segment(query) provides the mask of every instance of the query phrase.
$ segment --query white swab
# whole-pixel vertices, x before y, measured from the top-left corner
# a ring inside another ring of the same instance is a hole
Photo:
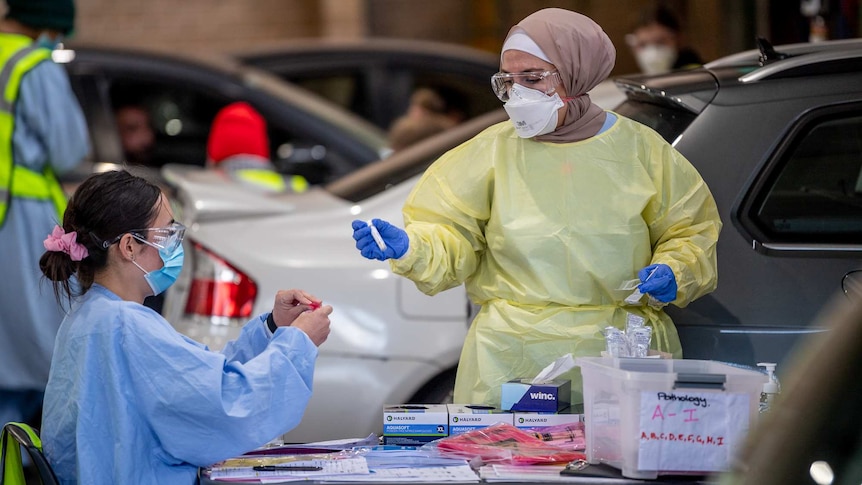
[[[375,226],[373,225],[371,219],[366,223],[370,228],[371,234],[377,245],[381,251],[386,251],[387,247],[379,232]]]

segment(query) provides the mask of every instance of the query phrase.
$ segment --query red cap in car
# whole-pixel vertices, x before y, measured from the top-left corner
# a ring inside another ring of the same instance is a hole
[[[217,113],[211,128],[207,145],[207,155],[210,161],[216,164],[229,157],[237,155],[254,155],[269,159],[270,153],[265,120],[252,106],[244,102],[235,102],[224,107]]]

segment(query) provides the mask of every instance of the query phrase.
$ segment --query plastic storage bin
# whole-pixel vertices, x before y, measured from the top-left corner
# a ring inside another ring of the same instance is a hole
[[[601,358],[582,357],[576,359],[583,376],[584,409],[587,459],[591,463],[606,463],[619,469],[628,478],[653,479],[660,475],[692,474],[699,475],[726,470],[758,415],[759,397],[767,376],[759,372],[712,361],[694,360]]]

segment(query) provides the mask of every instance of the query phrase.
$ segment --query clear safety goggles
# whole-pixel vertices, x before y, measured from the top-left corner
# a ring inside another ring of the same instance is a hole
[[[102,246],[105,250],[111,245],[119,241],[125,233],[131,234],[134,238],[143,243],[159,249],[163,249],[170,253],[174,251],[182,243],[186,227],[181,223],[177,222],[173,222],[165,227],[138,229],[131,230],[121,234],[112,240],[103,242]]]
[[[506,102],[510,100],[510,92],[513,85],[517,84],[551,95],[555,92],[556,86],[562,84],[562,80],[557,70],[543,71],[511,73],[498,72],[491,77],[491,83],[493,91],[501,101]]]

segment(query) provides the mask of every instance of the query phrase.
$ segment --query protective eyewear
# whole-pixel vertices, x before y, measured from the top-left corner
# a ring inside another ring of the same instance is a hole
[[[506,102],[510,100],[510,92],[513,84],[517,84],[540,91],[549,96],[555,92],[556,86],[563,82],[558,71],[554,70],[552,71],[542,71],[530,72],[510,73],[498,72],[491,77],[491,83],[493,91],[501,101]]]
[[[112,240],[103,242],[102,245],[104,249],[117,242],[127,233],[131,234],[134,238],[143,243],[151,246],[157,249],[163,249],[170,253],[172,252],[182,243],[186,227],[182,224],[178,222],[173,222],[166,227],[139,229],[131,230],[121,234]]]

